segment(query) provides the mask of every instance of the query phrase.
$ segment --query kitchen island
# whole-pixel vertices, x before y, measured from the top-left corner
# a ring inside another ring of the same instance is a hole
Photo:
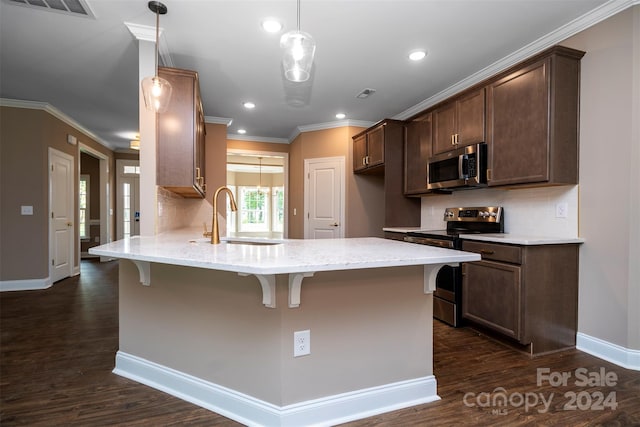
[[[134,237],[90,249],[93,254],[120,259],[119,286],[120,339],[114,372],[163,391],[249,425],[288,426],[336,424],[438,399],[432,367],[432,293],[437,272],[441,266],[481,259],[477,254],[374,238],[225,242],[213,246],[191,229],[149,237]],[[310,354],[294,358],[295,331],[310,331]]]

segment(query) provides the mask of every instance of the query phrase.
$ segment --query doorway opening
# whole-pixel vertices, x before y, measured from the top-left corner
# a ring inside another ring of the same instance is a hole
[[[288,182],[288,154],[284,153],[243,150],[228,150],[227,155],[227,185],[234,195],[238,208],[237,212],[231,212],[228,200],[227,203],[227,216],[226,233],[227,237],[247,237],[286,238],[288,234],[287,229],[288,220],[287,216]]]
[[[79,166],[78,223],[78,230],[79,242],[77,246],[79,259],[94,257],[88,253],[89,248],[110,242],[111,230],[110,219],[111,208],[109,200],[110,189],[109,184],[109,169],[108,164],[109,158],[104,154],[86,145],[79,143]],[[101,257],[100,261],[106,261],[106,258]]]

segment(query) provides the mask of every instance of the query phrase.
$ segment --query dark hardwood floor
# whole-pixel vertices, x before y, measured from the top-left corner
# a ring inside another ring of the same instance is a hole
[[[174,425],[235,426],[239,424],[221,416],[112,373],[118,343],[117,262],[100,264],[94,261],[83,261],[80,276],[61,281],[48,290],[0,293],[0,426],[36,425],[92,426],[97,425],[154,426]],[[576,350],[566,351],[532,359],[469,329],[454,329],[437,322],[434,326],[434,368],[441,400],[345,424],[352,427],[375,426],[424,426],[497,425],[501,426],[540,425],[574,426],[591,425],[614,426],[640,426],[640,372],[627,370]],[[563,374],[571,374],[566,386],[552,386],[547,380],[537,385],[537,369],[546,369],[553,379]],[[599,375],[604,371],[608,383],[601,385],[582,385],[581,377]],[[501,394],[507,398],[507,405],[499,406]]]

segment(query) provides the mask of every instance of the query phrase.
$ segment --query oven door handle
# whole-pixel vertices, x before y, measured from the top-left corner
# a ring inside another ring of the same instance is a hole
[[[425,245],[434,246],[450,249],[454,246],[452,241],[446,241],[435,239],[423,237],[405,236],[404,241],[411,243],[416,243]]]

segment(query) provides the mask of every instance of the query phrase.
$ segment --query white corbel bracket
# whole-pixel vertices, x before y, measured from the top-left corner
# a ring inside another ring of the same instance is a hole
[[[313,276],[316,272],[305,272],[301,273],[293,273],[289,274],[289,308],[298,308],[300,304],[301,285],[304,278]]]
[[[270,275],[254,274],[254,275],[258,280],[261,286],[263,295],[263,299],[262,303],[265,307],[270,308],[276,308],[276,280],[275,275],[271,274]],[[252,274],[246,273],[238,273],[239,276],[248,276]]]
[[[429,294],[433,293],[436,289],[436,281],[437,275],[439,271],[443,266],[448,265],[452,267],[456,267],[459,263],[446,263],[444,264],[434,264],[424,265],[424,293]]]
[[[146,261],[132,260],[138,269],[140,278],[140,283],[146,286],[150,286],[150,262]]]

